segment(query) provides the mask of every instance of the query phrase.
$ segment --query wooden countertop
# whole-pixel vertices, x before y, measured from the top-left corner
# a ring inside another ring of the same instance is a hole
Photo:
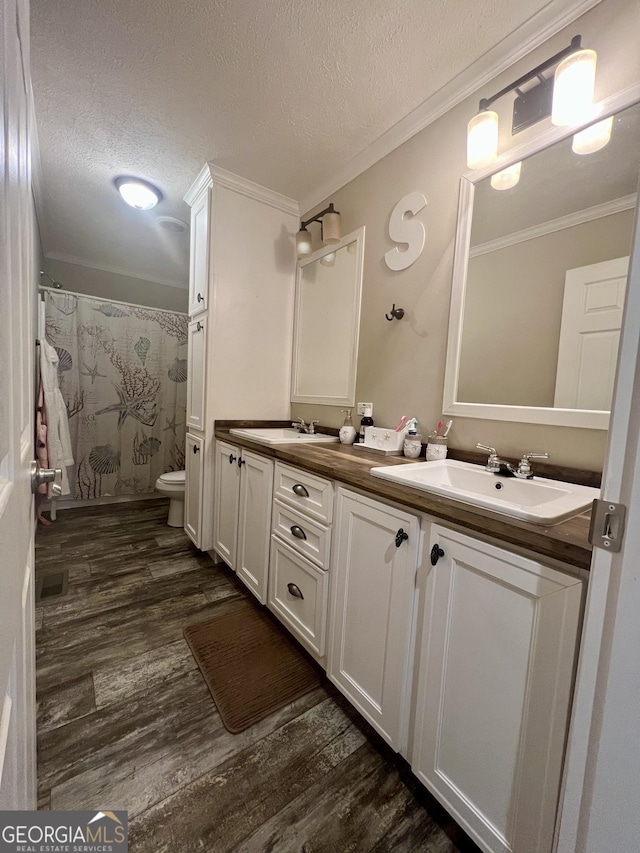
[[[308,471],[365,491],[372,495],[394,501],[408,507],[507,543],[582,569],[589,569],[591,560],[591,546],[588,541],[590,514],[586,513],[553,526],[535,525],[457,501],[374,477],[370,473],[371,468],[386,465],[401,465],[416,461],[402,457],[385,456],[338,443],[332,444],[297,444],[264,445],[230,434],[230,427],[252,426],[258,423],[225,421],[215,426],[215,437]],[[262,422],[260,426],[270,426],[270,422]]]

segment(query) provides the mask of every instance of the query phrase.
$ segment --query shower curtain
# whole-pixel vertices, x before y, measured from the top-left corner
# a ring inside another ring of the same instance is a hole
[[[167,471],[184,469],[187,372],[187,316],[180,314],[58,291],[45,290],[45,331],[47,339],[55,348],[59,357],[59,383],[67,409],[75,465],[68,470],[72,498],[79,499],[150,493],[158,476]]]

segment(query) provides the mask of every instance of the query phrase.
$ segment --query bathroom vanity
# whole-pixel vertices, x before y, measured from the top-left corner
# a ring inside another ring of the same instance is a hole
[[[215,507],[226,507],[214,516],[215,550],[326,671],[329,678],[393,748],[410,762],[413,772],[484,850],[494,853],[545,853],[552,844],[590,550],[587,540],[588,518],[581,516],[551,527],[530,524],[374,477],[369,473],[381,458],[340,444],[262,446],[229,432],[230,422],[216,423]],[[395,456],[390,464],[407,464]]]

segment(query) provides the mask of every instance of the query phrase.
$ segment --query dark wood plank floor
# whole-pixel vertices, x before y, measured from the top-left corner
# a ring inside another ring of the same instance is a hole
[[[134,853],[169,853],[241,851],[289,853],[415,851],[476,853],[477,848],[413,778],[404,762],[391,751],[328,682],[245,732],[232,736],[224,727],[182,634],[184,627],[204,620],[247,592],[228,569],[193,548],[183,531],[166,527],[167,501],[156,500],[62,511],[54,525],[37,532],[36,575],[60,568],[69,568],[68,593],[37,608],[37,659],[39,806],[46,809],[127,809],[130,822],[130,850]]]

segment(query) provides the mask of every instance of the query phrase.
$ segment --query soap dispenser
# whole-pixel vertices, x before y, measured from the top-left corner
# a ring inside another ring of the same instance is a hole
[[[343,425],[339,431],[339,439],[341,443],[349,445],[354,443],[356,435],[356,431],[352,421],[351,413],[351,409],[344,409],[340,411],[347,413]]]

